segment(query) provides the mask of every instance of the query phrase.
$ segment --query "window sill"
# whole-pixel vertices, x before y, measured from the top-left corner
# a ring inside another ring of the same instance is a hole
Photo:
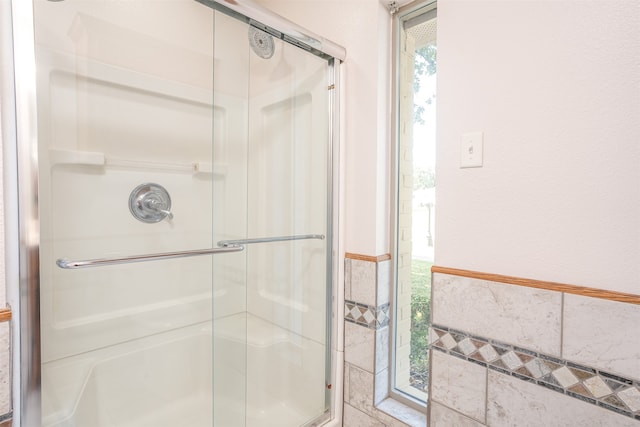
[[[411,427],[425,427],[427,424],[426,414],[410,407],[392,398],[387,398],[381,402],[376,406],[376,410],[381,413],[391,417]]]

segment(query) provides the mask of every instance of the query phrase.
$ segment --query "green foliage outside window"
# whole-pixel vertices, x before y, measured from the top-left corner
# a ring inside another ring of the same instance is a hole
[[[427,392],[428,379],[428,332],[430,320],[431,276],[431,269],[432,263],[425,261],[414,259],[412,261],[412,284],[411,307],[411,340],[410,363],[410,380],[412,386],[422,391]]]
[[[431,269],[432,263],[424,260],[412,259],[411,326],[410,375],[411,386],[427,393],[429,356],[428,351],[428,334],[430,323],[431,291]],[[436,75],[437,49],[435,44],[431,44],[415,50],[414,75],[414,94],[420,92],[422,78]],[[435,187],[435,173],[433,169],[416,168],[413,172],[414,184],[414,190],[426,189]],[[424,125],[425,106],[417,103],[414,106],[414,123]],[[428,105],[434,103],[436,97],[435,93],[422,101]]]
[[[414,73],[414,93],[418,93],[420,90],[420,82],[423,77],[428,76],[432,76],[436,74],[437,47],[434,45],[427,45],[427,46],[420,48],[415,51]],[[418,104],[414,104],[414,123],[425,124],[425,121],[423,117],[425,109],[424,106]],[[435,94],[429,97],[426,101],[427,104],[432,104],[435,100]]]

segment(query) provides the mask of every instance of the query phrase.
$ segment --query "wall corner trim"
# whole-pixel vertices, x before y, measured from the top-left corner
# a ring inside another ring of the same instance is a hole
[[[372,262],[379,262],[388,260],[392,259],[390,254],[384,254],[376,256],[372,256],[359,254],[349,253],[348,252],[344,254],[346,259],[351,259]]]
[[[640,305],[640,295],[574,285],[509,276],[474,271],[433,265],[431,269],[432,273],[437,273],[465,277],[519,286],[548,290],[602,299],[632,304]]]

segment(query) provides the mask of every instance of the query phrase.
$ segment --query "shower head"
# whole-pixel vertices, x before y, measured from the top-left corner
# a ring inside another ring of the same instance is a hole
[[[274,53],[275,47],[273,37],[269,34],[257,28],[251,26],[249,27],[248,36],[250,45],[254,52],[260,57],[264,59],[268,59],[272,57]]]

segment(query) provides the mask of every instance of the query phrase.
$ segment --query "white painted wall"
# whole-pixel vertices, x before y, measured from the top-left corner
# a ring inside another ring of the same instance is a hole
[[[5,308],[7,301],[6,294],[5,271],[5,263],[4,252],[5,242],[4,229],[5,225],[4,204],[4,200],[2,196],[2,190],[4,187],[3,162],[2,139],[2,125],[0,122],[0,308]],[[0,116],[1,118],[1,111]]]
[[[436,261],[437,265],[582,285],[640,294],[640,4],[637,0],[587,1],[474,1],[440,0],[438,7],[438,119]],[[477,169],[459,169],[460,134],[471,131],[484,131],[484,167]]]
[[[343,94],[342,127],[345,157],[342,161],[345,171],[345,225],[345,251],[368,255],[379,255],[389,252],[389,129],[391,117],[389,113],[390,53],[389,33],[391,20],[385,3],[375,0],[259,0],[260,4],[307,29],[346,48],[347,56],[343,66]]]

